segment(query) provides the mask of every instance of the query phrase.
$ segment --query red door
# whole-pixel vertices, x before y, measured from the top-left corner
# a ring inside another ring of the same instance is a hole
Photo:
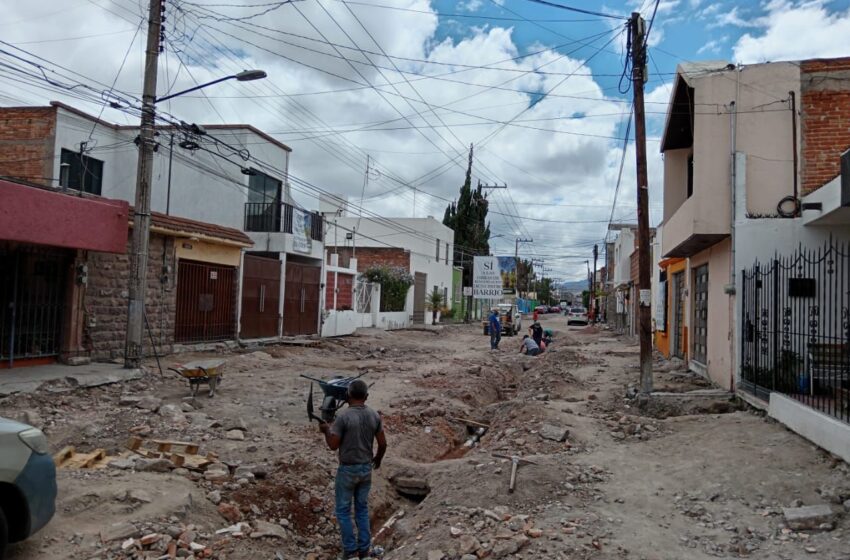
[[[318,333],[318,319],[320,296],[320,290],[321,268],[297,263],[287,262],[286,267],[284,293],[283,335],[290,336],[312,334]]]
[[[273,337],[278,335],[281,268],[280,260],[250,255],[246,255],[244,259],[243,272],[243,284],[241,326],[240,337],[245,338],[254,338]]]

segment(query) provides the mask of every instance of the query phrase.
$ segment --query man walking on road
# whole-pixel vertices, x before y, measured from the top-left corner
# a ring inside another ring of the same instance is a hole
[[[502,327],[499,318],[499,314],[497,310],[492,310],[489,319],[489,329],[491,350],[498,350],[498,346],[501,338],[501,333]]]
[[[341,533],[344,559],[368,558],[371,550],[370,523],[368,509],[368,496],[370,491],[372,469],[379,469],[386,450],[387,444],[380,415],[365,404],[368,394],[368,386],[364,381],[356,379],[348,387],[349,407],[336,418],[332,425],[321,423],[319,427],[330,450],[339,450],[339,464],[335,481],[335,512]],[[355,536],[351,513],[353,500],[357,532]],[[373,456],[373,443],[377,439],[378,452]]]

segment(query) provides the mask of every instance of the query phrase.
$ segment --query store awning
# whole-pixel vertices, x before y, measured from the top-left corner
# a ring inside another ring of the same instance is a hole
[[[96,197],[82,197],[49,189],[0,180],[0,240],[14,241],[24,243],[114,253],[125,253],[128,239],[128,202]]]

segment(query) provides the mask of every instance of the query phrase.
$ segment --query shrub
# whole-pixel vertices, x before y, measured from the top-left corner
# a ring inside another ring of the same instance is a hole
[[[392,312],[405,311],[407,294],[411,285],[413,284],[413,278],[405,269],[398,267],[377,266],[368,268],[362,274],[368,281],[377,283],[381,285],[381,291],[380,312]]]

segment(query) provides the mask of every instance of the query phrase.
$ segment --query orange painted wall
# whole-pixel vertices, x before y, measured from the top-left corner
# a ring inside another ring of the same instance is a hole
[[[665,267],[667,274],[667,281],[666,285],[667,295],[667,306],[666,331],[655,330],[655,347],[665,358],[669,358],[671,354],[670,349],[672,328],[673,310],[672,304],[673,288],[672,282],[673,274],[683,271],[687,268],[687,259],[680,259],[672,262]],[[687,328],[685,327],[683,334],[683,338],[687,339]],[[685,347],[687,350],[687,344],[685,341]]]

